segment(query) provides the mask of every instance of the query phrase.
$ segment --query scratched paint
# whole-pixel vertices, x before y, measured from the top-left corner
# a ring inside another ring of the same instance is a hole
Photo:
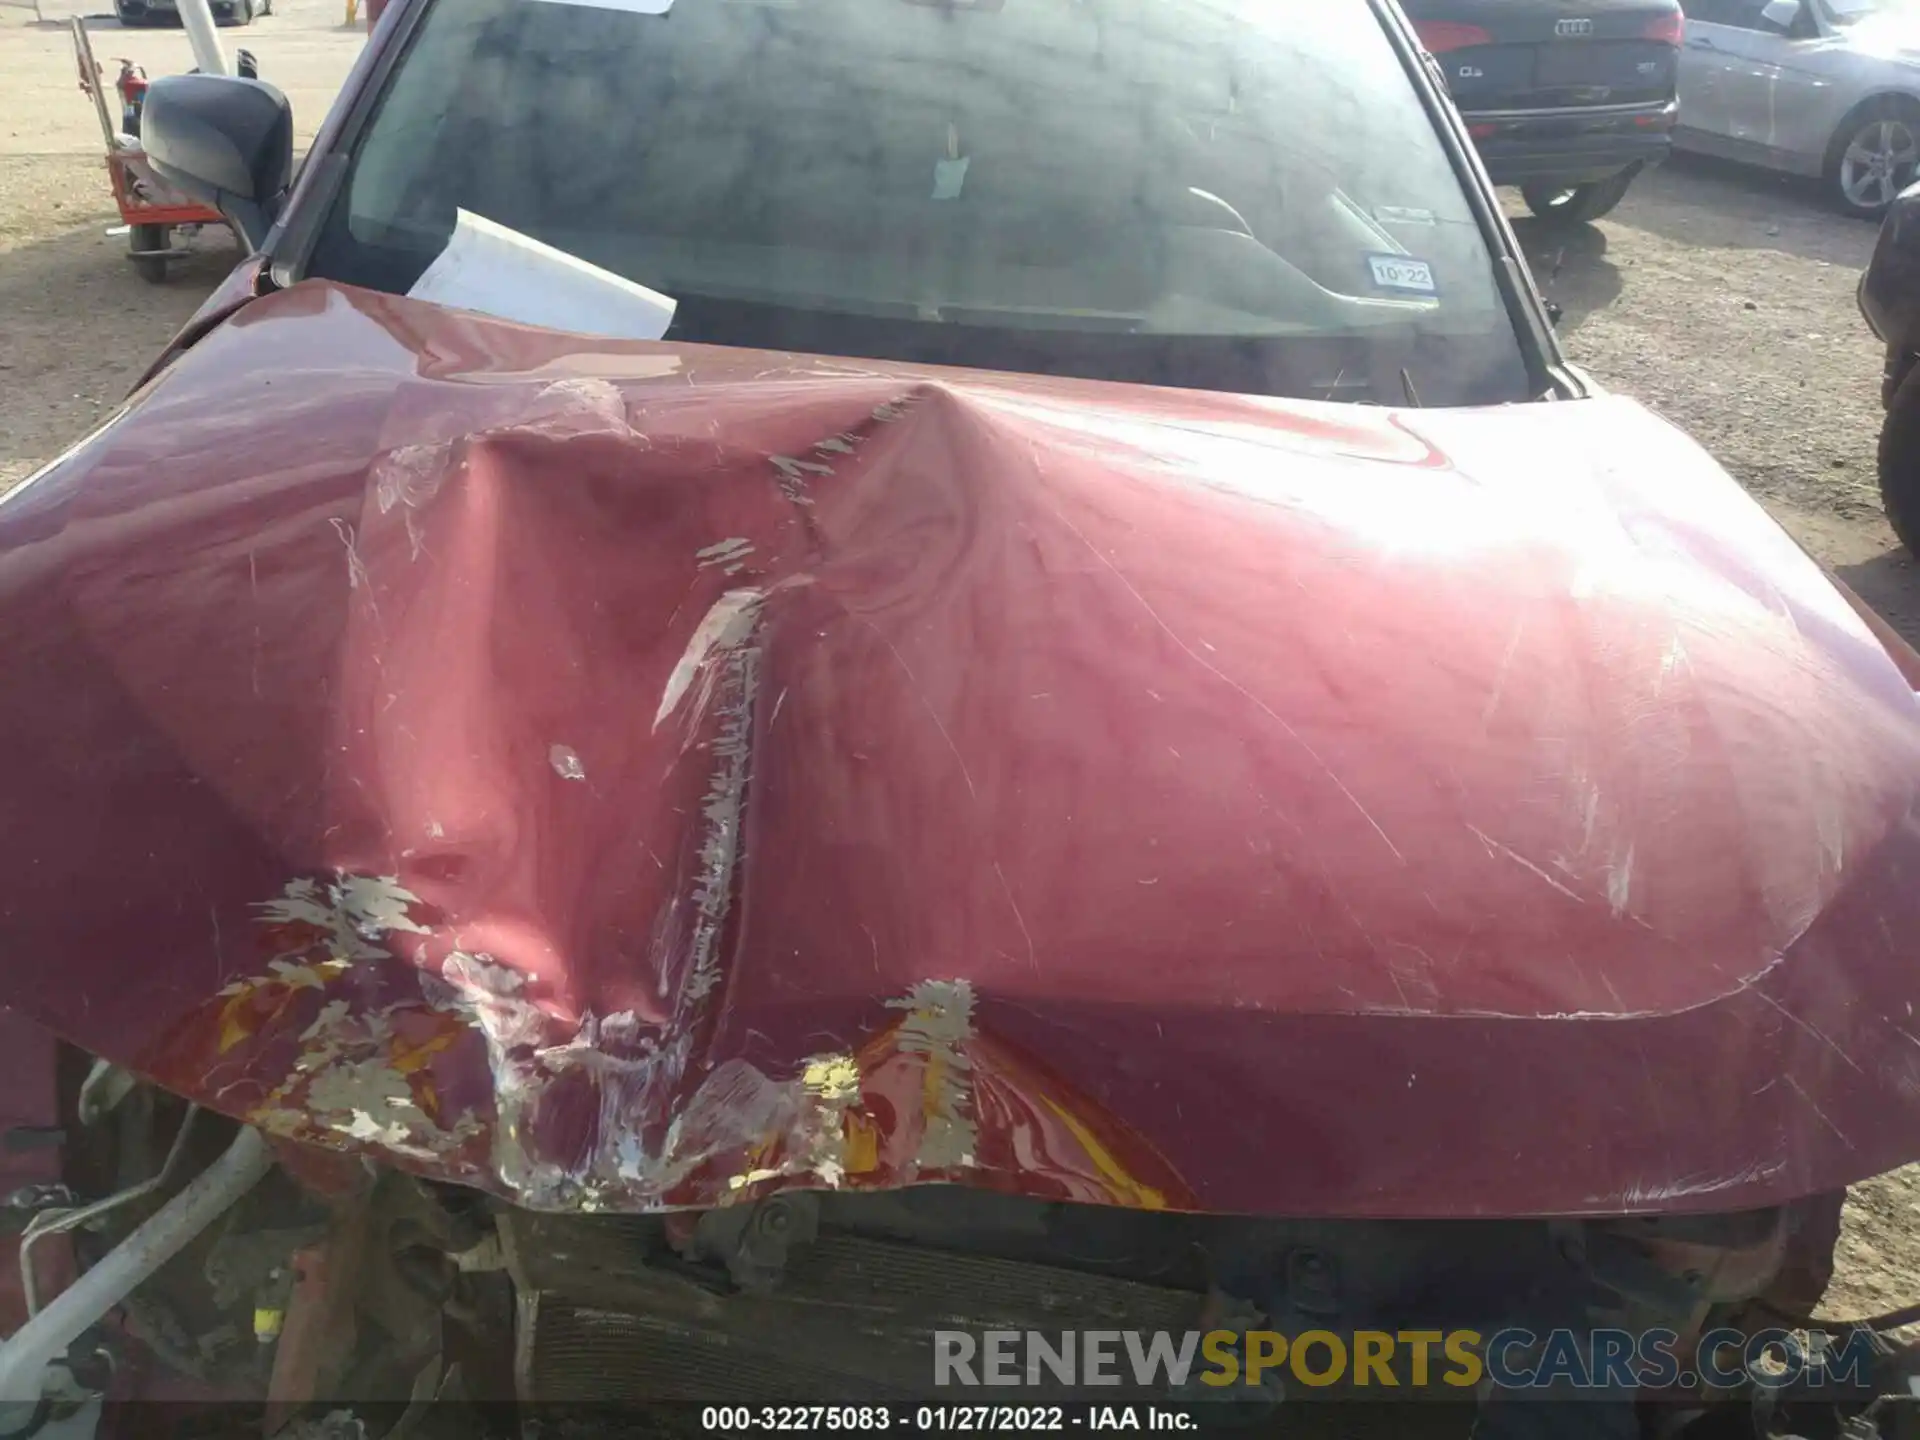
[[[709,692],[711,666],[716,657],[731,656],[749,636],[767,592],[757,588],[745,587],[724,592],[708,611],[691,636],[684,651],[667,678],[652,725],[655,731],[674,713],[697,680],[702,681],[701,700],[695,709],[705,709],[704,698]]]
[[[432,501],[444,482],[452,448],[451,442],[408,445],[386,452],[375,464],[369,477],[380,513],[385,514],[397,507],[418,508]]]
[[[404,445],[387,452],[376,461],[369,477],[380,514],[385,515],[399,507],[408,538],[410,559],[418,560],[426,547],[417,512],[430,503],[443,486],[452,462],[453,442],[442,441],[437,443]]]
[[[441,964],[437,986],[430,975],[421,987],[431,1005],[464,1019],[484,1041],[494,1109],[492,1164],[497,1175],[512,1192],[533,1199],[554,1197],[566,1188],[567,1176],[562,1166],[543,1160],[529,1142],[530,1116],[550,1072],[541,1056],[551,1047],[554,1027],[549,1017],[526,994],[526,976],[486,954],[452,951]]]
[[[890,1007],[907,1012],[899,1040],[902,1051],[925,1058],[923,1131],[916,1162],[927,1170],[947,1170],[973,1165],[977,1135],[972,1105],[971,1063],[964,1046],[972,1034],[973,990],[968,981],[927,981],[915,986],[908,996],[889,1002]]]
[[[814,1053],[783,1077],[737,1058],[701,1069],[686,1030],[674,1035],[628,1011],[570,1018],[539,996],[529,976],[489,954],[452,948],[434,963],[442,938],[416,917],[421,902],[393,878],[337,873],[325,879],[298,877],[256,908],[260,933],[279,949],[263,977],[224,987],[221,999],[254,1005],[253,1023],[223,1033],[222,1054],[242,1055],[280,1033],[293,1041],[293,1058],[283,1079],[247,1108],[246,1119],[283,1137],[446,1166],[463,1179],[484,1181],[532,1208],[642,1209],[742,1197],[784,1184],[889,1185],[963,1172],[979,1163],[975,1087],[976,995],[965,980],[926,980],[880,1006],[887,1019],[858,1049]],[[1078,1102],[1042,1093],[1022,1101],[1056,1138],[1014,1147],[1028,1165],[1045,1153],[1067,1175],[1094,1177],[1101,1197],[1150,1209],[1165,1205],[1165,1189],[1136,1179]],[[586,1146],[556,1154],[542,1133],[542,1117],[555,1096],[595,1096]],[[484,1061],[484,1103],[451,1104],[446,1092],[466,1056]],[[383,1002],[369,1005],[352,977],[364,971],[388,981]],[[690,971],[676,1013],[696,1014],[705,994]],[[662,1132],[634,1122],[649,1114],[672,1117]],[[895,1098],[871,1109],[870,1083]]]
[[[812,1112],[799,1158],[805,1168],[829,1187],[838,1187],[846,1177],[846,1116],[862,1099],[861,1077],[857,1061],[849,1054],[818,1056],[807,1062],[801,1074],[802,1090],[812,1103]]]
[[[761,652],[757,645],[741,642],[727,652],[718,684],[717,731],[711,746],[713,769],[702,807],[705,832],[700,844],[698,874],[692,898],[697,913],[684,992],[690,1001],[703,1000],[720,981],[718,944],[735,888],[743,819],[743,803],[751,767],[754,708],[759,688]]]
[[[371,589],[370,573],[358,547],[357,529],[345,520],[335,517],[328,522],[338,537],[344,551],[349,587],[354,590]]]
[[[288,1138],[313,1138],[317,1132],[372,1145],[410,1159],[430,1159],[458,1151],[481,1133],[479,1118],[465,1114],[449,1129],[422,1106],[422,1063],[452,1042],[453,1031],[406,1035],[401,1023],[423,1007],[415,1000],[368,1010],[331,991],[358,968],[396,966],[395,938],[431,933],[410,913],[419,900],[393,876],[366,876],[337,871],[327,880],[296,876],[276,898],[256,904],[256,922],[275,944],[287,947],[267,963],[266,974],[222,987],[218,1049],[224,1054],[292,1019],[308,994],[321,1000],[317,1012],[297,1035],[297,1056],[285,1077],[247,1111],[250,1122]]]
[[[782,455],[770,456],[769,463],[777,476],[781,491],[790,500],[799,505],[811,505],[815,502],[809,492],[808,477],[834,474],[832,467],[823,463]]]
[[[328,1000],[300,1038],[302,1050],[290,1074],[248,1117],[264,1129],[294,1138],[310,1136],[315,1128],[411,1159],[431,1159],[459,1150],[482,1133],[480,1118],[470,1113],[461,1115],[451,1127],[444,1127],[424,1107],[409,1065],[421,1058],[421,1051],[407,1052],[396,1025],[401,1015],[418,1007],[395,1007],[379,1012],[357,1012],[347,999]],[[442,1048],[452,1037],[444,1031],[427,1049]]]
[[[700,569],[719,569],[729,576],[740,573],[745,567],[745,563],[752,554],[754,547],[750,541],[742,537],[732,537],[696,551],[696,558]]]
[[[803,459],[793,455],[775,454],[768,458],[782,495],[797,505],[812,507],[816,502],[810,487],[815,479],[835,475],[837,458],[853,456],[862,438],[858,431],[848,430],[830,435],[814,443],[807,452],[812,458]],[[924,392],[915,391],[874,407],[869,418],[876,423],[891,424],[905,417],[913,406],[924,397]]]
[[[561,439],[600,435],[639,440],[644,446],[645,436],[636,437],[629,418],[625,396],[620,387],[603,377],[581,375],[554,379],[543,386],[534,398],[530,416],[507,427],[505,432]]]
[[[332,960],[343,963],[392,959],[386,940],[395,933],[425,934],[427,929],[412,918],[411,907],[418,904],[418,897],[403,887],[396,876],[364,876],[338,871],[326,882],[303,876],[289,881],[280,896],[256,905],[260,924],[267,926],[309,926],[325,935]]]

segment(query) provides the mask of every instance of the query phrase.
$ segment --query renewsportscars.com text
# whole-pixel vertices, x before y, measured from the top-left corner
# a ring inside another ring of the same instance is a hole
[[[1291,1336],[1277,1332],[1003,1331],[934,1333],[934,1378],[936,1386],[1079,1387],[1122,1386],[1177,1391],[1196,1384],[1216,1388],[1276,1385],[1377,1390],[1439,1386],[1469,1392],[1478,1388],[1580,1390],[1736,1388],[1755,1382],[1776,1388],[1798,1385],[1867,1390],[1872,1380],[1873,1337],[1860,1332],[1810,1351],[1803,1336],[1784,1330],[1708,1332],[1690,1349],[1673,1330],[1534,1331],[1510,1327],[1487,1334],[1473,1330],[1311,1331]]]

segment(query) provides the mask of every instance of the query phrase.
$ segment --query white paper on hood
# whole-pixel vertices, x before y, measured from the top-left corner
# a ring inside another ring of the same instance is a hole
[[[671,297],[575,257],[524,234],[462,209],[447,245],[408,292],[410,297],[523,323],[584,334],[643,340],[661,340],[672,321],[678,303]]]
[[[590,8],[613,10],[646,15],[664,15],[670,10],[673,0],[546,0],[546,3],[557,3],[572,4]]]

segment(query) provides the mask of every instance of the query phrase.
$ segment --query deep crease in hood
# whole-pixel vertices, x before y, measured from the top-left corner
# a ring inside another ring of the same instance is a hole
[[[292,1140],[355,1151],[542,1207],[641,1210],[725,1203],[793,1185],[874,1188],[938,1181],[1121,1206],[1317,1216],[1450,1216],[1744,1208],[1834,1187],[1920,1156],[1920,1020],[1914,1016],[1920,738],[1913,693],[1838,591],[1693,443],[1625,399],[1406,412],[562,335],[311,282],[253,303],[183,356],[107,428],[0,505],[0,942],[11,959],[0,1001],[190,1097]]]

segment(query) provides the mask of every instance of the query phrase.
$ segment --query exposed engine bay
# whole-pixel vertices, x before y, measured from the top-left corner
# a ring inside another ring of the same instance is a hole
[[[1811,1339],[1807,1317],[1830,1276],[1840,1196],[1734,1214],[1583,1220],[1303,1221],[1135,1211],[932,1185],[888,1193],[786,1192],[713,1209],[648,1215],[541,1214],[462,1188],[282,1144],[257,1178],[143,1282],[88,1325],[56,1365],[67,1373],[14,1436],[84,1413],[89,1400],[161,1393],[183,1398],[177,1433],[231,1432],[235,1401],[249,1407],[247,1433],[366,1438],[483,1433],[515,1417],[637,1416],[694,1433],[728,1406],[952,1403],[961,1400],[1156,1402],[1188,1407],[1205,1422],[1303,1432],[1546,1437],[1905,1435],[1855,1387],[1847,1404],[1739,1388],[1561,1385],[1540,1396],[1442,1378],[1440,1336],[1672,1331],[1682,1358],[1718,1325]],[[84,1271],[107,1271],[168,1206],[257,1136],[97,1063],[75,1090],[64,1184],[10,1197],[30,1305],[44,1317],[60,1242]],[[938,1336],[1034,1335],[1430,1335],[1435,1363],[1417,1376],[1431,1405],[1366,1393],[1346,1377],[1305,1389],[1284,1365],[1230,1387],[1120,1365],[1104,1384],[1027,1364],[1016,1391],[975,1388],[984,1366],[940,1374]],[[1904,1388],[1913,1362],[1888,1337],[1875,1337],[1872,1385]]]

